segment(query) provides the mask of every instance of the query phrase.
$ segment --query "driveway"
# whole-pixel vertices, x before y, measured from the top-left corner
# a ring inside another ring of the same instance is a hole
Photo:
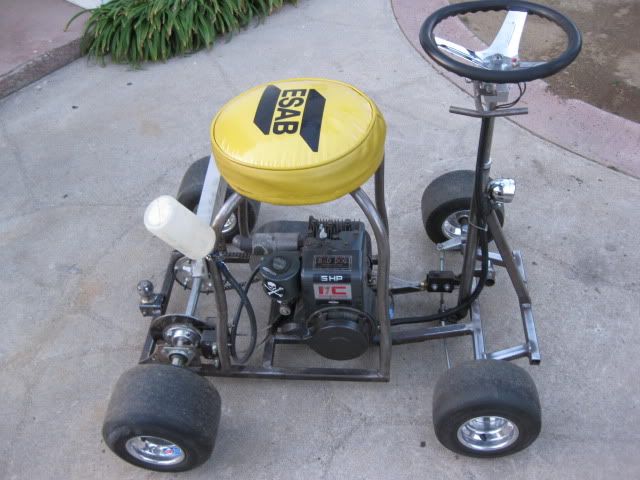
[[[215,113],[227,100],[256,84],[287,77],[326,76],[355,84],[374,99],[387,119],[386,172],[393,275],[417,280],[437,264],[437,256],[420,223],[420,195],[430,180],[449,170],[473,167],[479,127],[477,120],[447,114],[449,105],[471,106],[470,98],[432,68],[411,46],[396,23],[389,1],[303,0],[212,50],[134,71],[122,66],[99,67],[82,59],[0,101],[0,247],[0,300],[4,315],[0,353],[0,448],[0,470],[5,478],[170,478],[129,466],[113,455],[102,442],[100,430],[110,392],[117,378],[137,361],[148,323],[137,312],[136,282],[145,277],[159,284],[170,249],[145,231],[141,217],[148,202],[160,194],[175,194],[181,175],[191,162],[209,153],[208,127]],[[524,251],[543,357],[540,367],[526,367],[537,383],[543,407],[543,431],[529,449],[507,458],[484,461],[457,456],[440,445],[431,430],[431,397],[434,384],[446,366],[441,341],[395,347],[391,380],[388,384],[213,379],[224,400],[218,442],[211,460],[197,470],[174,476],[186,479],[279,479],[554,478],[573,479],[636,478],[640,476],[640,399],[638,350],[640,297],[638,241],[640,234],[640,181],[589,161],[510,122],[498,121],[493,155],[495,175],[516,178],[519,192],[507,211],[506,232],[513,246]],[[482,300],[489,348],[501,348],[521,339],[517,303],[503,271]],[[310,214],[353,217],[353,204],[347,199],[323,206],[293,209],[263,207],[260,222],[286,217],[304,219]],[[437,298],[416,296],[399,305],[400,315],[436,309]],[[454,364],[471,356],[469,341],[449,341]],[[202,304],[202,314],[211,315],[211,301]]]

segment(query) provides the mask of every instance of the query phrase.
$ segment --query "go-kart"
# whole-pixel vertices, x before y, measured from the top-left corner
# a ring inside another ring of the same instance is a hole
[[[524,357],[536,365],[541,359],[522,255],[511,248],[503,232],[504,206],[514,200],[515,182],[508,178],[490,178],[492,137],[495,118],[528,113],[515,105],[523,93],[522,83],[551,75],[570,65],[581,49],[581,36],[573,22],[551,8],[523,1],[494,0],[456,4],[440,9],[425,20],[419,38],[426,53],[442,67],[474,82],[475,109],[451,107],[451,113],[482,119],[475,170],[455,170],[436,178],[426,187],[420,203],[425,231],[440,253],[440,265],[418,281],[391,280],[389,226],[384,194],[384,167],[384,161],[385,120],[373,101],[353,86],[327,79],[289,79],[258,86],[234,98],[221,109],[211,124],[212,155],[193,163],[183,177],[177,197],[162,196],[152,202],[145,212],[145,226],[173,248],[160,290],[147,280],[138,283],[141,313],[152,318],[138,365],[123,374],[115,386],[102,428],[105,442],[119,457],[137,466],[157,471],[183,471],[204,463],[212,454],[221,415],[221,397],[206,377],[366,381],[389,381],[392,346],[429,340],[470,336],[474,360],[451,366],[436,383],[433,396],[433,424],[437,438],[447,449],[469,456],[492,457],[510,454],[526,448],[537,438],[541,427],[541,408],[535,384],[526,370],[507,361]],[[524,341],[511,347],[492,351],[486,347],[479,304],[482,291],[493,285],[499,268],[505,268],[520,305]],[[485,11],[507,11],[502,27],[489,47],[476,52],[435,36],[436,26],[449,17]],[[256,226],[262,203],[289,206],[321,204],[350,195],[368,221],[310,217],[305,220],[278,220]],[[565,51],[548,62],[522,61],[518,47],[527,15],[537,15],[558,25],[567,36]],[[413,317],[396,317],[394,307],[400,296],[424,292],[440,295],[439,310]],[[275,361],[277,350],[300,347],[314,351],[317,364],[300,366]],[[185,310],[168,314],[168,304],[176,283],[188,293]],[[202,294],[215,298],[214,317],[197,311]],[[463,255],[460,274],[446,268],[445,253]],[[254,307],[256,291],[269,306],[267,316]],[[372,200],[361,186],[373,176],[375,196]],[[519,97],[509,102],[509,84],[519,84]],[[445,297],[455,297],[455,305],[446,307]],[[247,272],[242,282],[237,279],[238,270]],[[374,364],[360,365],[362,358]]]

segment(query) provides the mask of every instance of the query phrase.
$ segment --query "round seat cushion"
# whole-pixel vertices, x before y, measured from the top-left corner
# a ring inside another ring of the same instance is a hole
[[[379,166],[383,158],[386,127],[383,117],[373,101],[351,85],[332,80],[311,78],[278,81],[256,87],[241,94],[223,106],[213,121],[211,127],[212,150],[220,173],[235,191],[248,198],[279,205],[301,205],[327,202],[348,194],[367,181]]]

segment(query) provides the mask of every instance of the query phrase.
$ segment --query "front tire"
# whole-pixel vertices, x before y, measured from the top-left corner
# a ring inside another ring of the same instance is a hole
[[[478,457],[497,457],[511,454],[526,448],[538,437],[541,427],[541,410],[537,390],[533,381],[527,372],[519,367],[506,361],[490,360],[480,360],[463,363],[447,371],[437,382],[433,397],[433,422],[437,438],[448,449],[467,456]]]
[[[209,163],[210,157],[204,157],[191,164],[185,173],[179,187],[176,199],[187,208],[195,212],[199,203]],[[230,217],[223,227],[222,232],[226,243],[230,243],[240,230],[238,221],[240,208],[238,208]],[[249,230],[252,231],[255,226],[259,212],[260,203],[249,199],[248,204],[248,222]],[[232,189],[228,186],[225,198],[226,200],[233,193]]]
[[[456,170],[444,174],[438,177],[427,186],[423,194],[421,202],[422,220],[428,237],[436,244],[460,236],[462,232],[462,227],[469,222],[469,211],[473,194],[475,172],[470,170]],[[498,205],[495,211],[502,226],[504,222],[504,210],[502,205]]]
[[[221,401],[218,392],[206,379],[187,369],[171,365],[157,364],[143,364],[130,369],[122,375],[116,384],[108,406],[102,431],[105,442],[114,453],[131,464],[154,471],[173,472],[189,470],[203,464],[210,456],[214,447],[221,411]]]

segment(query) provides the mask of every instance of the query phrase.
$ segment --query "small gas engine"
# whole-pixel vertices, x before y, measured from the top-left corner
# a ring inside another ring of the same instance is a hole
[[[371,241],[363,222],[347,220],[321,220],[310,217],[309,222],[279,221],[266,224],[249,238],[236,238],[236,245],[258,257],[263,289],[266,295],[279,305],[280,318],[275,326],[280,333],[294,336],[305,341],[314,351],[327,358],[338,360],[346,360],[358,357],[367,350],[376,328],[374,313],[375,292],[372,287],[372,277]]]

